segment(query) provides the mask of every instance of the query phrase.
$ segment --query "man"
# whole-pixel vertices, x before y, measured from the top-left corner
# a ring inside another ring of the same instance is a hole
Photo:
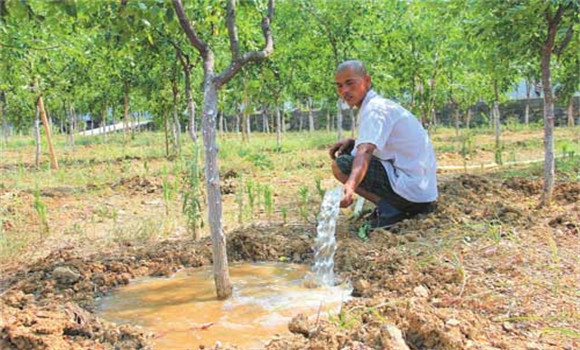
[[[386,228],[408,217],[418,214],[431,212],[438,195],[436,176],[436,161],[432,145],[426,132],[417,119],[408,111],[398,104],[382,97],[372,90],[371,78],[367,73],[362,62],[355,59],[341,63],[337,68],[335,76],[336,89],[341,98],[351,106],[358,108],[359,131],[357,140],[345,139],[333,145],[330,150],[330,156],[333,160],[332,167],[334,176],[344,184],[344,195],[340,203],[341,207],[347,207],[352,204],[354,192],[377,205],[370,222],[371,228]]]

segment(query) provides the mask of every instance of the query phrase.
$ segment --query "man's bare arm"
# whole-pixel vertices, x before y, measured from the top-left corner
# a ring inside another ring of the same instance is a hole
[[[352,169],[349,177],[345,183],[344,188],[344,196],[340,204],[343,207],[347,207],[353,203],[353,194],[366,175],[373,153],[376,148],[375,144],[363,143],[358,146],[356,155],[353,161]]]

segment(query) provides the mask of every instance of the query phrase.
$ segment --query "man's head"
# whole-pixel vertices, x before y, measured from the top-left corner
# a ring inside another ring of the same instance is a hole
[[[357,60],[348,60],[338,65],[335,75],[335,82],[337,91],[340,97],[348,103],[351,107],[355,106],[360,107],[367,93],[371,88],[371,79],[366,70],[362,62]]]

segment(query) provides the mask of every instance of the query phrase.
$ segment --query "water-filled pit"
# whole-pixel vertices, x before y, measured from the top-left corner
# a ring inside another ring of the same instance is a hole
[[[99,312],[100,317],[113,322],[139,325],[155,333],[154,345],[158,349],[193,349],[202,344],[213,345],[217,342],[235,344],[245,348],[261,348],[266,340],[277,334],[283,334],[288,332],[287,324],[294,315],[303,312],[313,318],[319,317],[323,318],[339,311],[341,303],[349,298],[350,290],[348,286],[323,286],[315,288],[308,288],[309,283],[305,283],[309,267],[300,265],[269,263],[234,265],[230,267],[230,274],[234,289],[232,297],[224,301],[217,301],[211,267],[183,270],[168,278],[147,278],[135,279],[128,285],[102,300]]]

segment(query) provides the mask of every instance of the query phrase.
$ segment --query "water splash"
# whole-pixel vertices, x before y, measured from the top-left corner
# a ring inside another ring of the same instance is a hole
[[[336,222],[339,212],[339,204],[342,197],[343,190],[340,186],[327,191],[326,192],[323,199],[320,212],[318,216],[317,235],[315,242],[315,262],[313,268],[319,283],[323,285],[334,286],[334,256],[336,249],[336,243],[335,234]]]

